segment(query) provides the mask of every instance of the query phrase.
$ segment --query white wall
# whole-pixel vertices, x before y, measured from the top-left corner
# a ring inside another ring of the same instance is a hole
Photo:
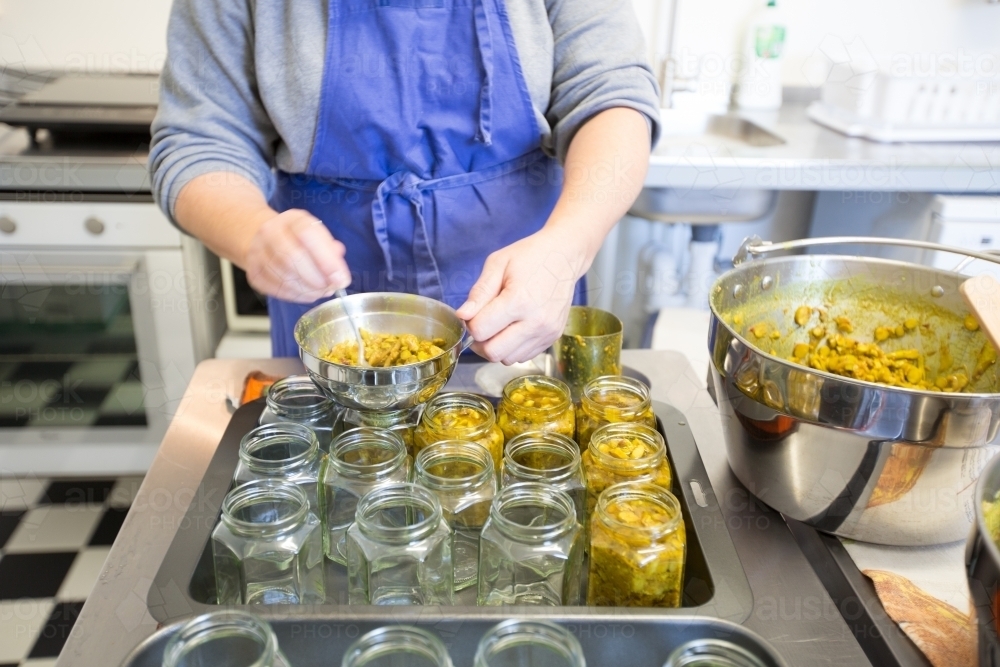
[[[40,70],[64,70],[98,72],[117,71],[146,72],[159,71],[165,58],[165,34],[170,0],[0,0],[0,68],[23,67]]]
[[[1000,3],[989,4],[984,0],[777,0],[785,16],[788,32],[782,78],[786,85],[820,85],[831,60],[843,58],[847,52],[866,52],[881,64],[898,71],[909,70],[926,75],[931,66],[948,73],[948,68],[957,66],[990,76],[1000,76]],[[698,63],[709,78],[732,76],[745,19],[765,0],[677,0],[679,4],[676,52],[682,59],[681,66],[689,71]],[[671,0],[633,0],[643,26],[657,25],[656,6]]]

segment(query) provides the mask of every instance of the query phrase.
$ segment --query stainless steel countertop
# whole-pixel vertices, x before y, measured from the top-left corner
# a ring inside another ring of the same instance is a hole
[[[792,101],[777,112],[736,112],[784,139],[786,144],[769,147],[757,147],[744,144],[721,144],[711,138],[689,137],[683,142],[671,137],[669,111],[664,116],[665,137],[654,152],[646,180],[647,186],[705,189],[759,188],[773,190],[896,191],[961,193],[978,192],[1000,193],[1000,142],[982,143],[931,143],[885,144],[845,136],[810,120],[806,114],[807,103]]]
[[[1000,142],[960,144],[884,144],[846,137],[807,119],[805,102],[793,100],[776,113],[737,112],[785,139],[785,145],[766,147],[719,143],[709,136],[665,137],[652,156],[646,186],[705,189],[759,188],[773,190],[901,191],[965,193],[970,192],[1000,193]],[[131,194],[150,192],[146,148],[131,150],[31,147],[26,131],[0,124],[0,190],[55,190],[77,192],[97,191]],[[668,135],[672,124],[668,111],[663,121]]]
[[[111,667],[120,664],[129,651],[157,628],[146,607],[146,597],[154,577],[229,420],[224,398],[240,394],[244,376],[254,369],[281,376],[302,370],[298,360],[208,360],[199,365],[107,560],[57,663],[58,667]],[[643,350],[623,351],[623,363],[641,370],[651,379],[653,399],[671,403],[687,415],[754,595],[754,610],[745,625],[768,639],[792,666],[870,665],[865,655],[779,515],[753,501],[731,473],[726,462],[718,411],[695,372],[680,353]],[[181,612],[182,597],[152,601]]]

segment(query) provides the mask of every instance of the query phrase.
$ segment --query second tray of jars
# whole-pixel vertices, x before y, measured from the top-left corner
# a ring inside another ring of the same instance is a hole
[[[752,595],[693,437],[682,413],[668,404],[653,401],[657,427],[667,441],[669,458],[674,474],[672,493],[680,500],[687,541],[687,554],[681,607],[671,608],[583,606],[512,606],[477,607],[475,587],[456,593],[453,606],[370,606],[348,605],[346,569],[329,560],[325,561],[326,603],[307,605],[263,604],[247,605],[256,613],[269,617],[305,617],[328,620],[347,619],[400,622],[409,619],[506,618],[512,615],[570,621],[575,619],[651,621],[672,616],[695,614],[742,622],[752,611]],[[222,503],[239,462],[239,448],[242,437],[256,426],[264,406],[261,400],[244,405],[235,412],[150,589],[147,602],[152,616],[163,623],[219,608],[210,541],[211,534],[220,517]]]

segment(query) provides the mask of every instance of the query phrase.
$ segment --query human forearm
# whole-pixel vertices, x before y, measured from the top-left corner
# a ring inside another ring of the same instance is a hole
[[[334,289],[347,286],[351,282],[343,244],[335,240],[327,228],[307,211],[295,209],[279,213],[270,207],[259,187],[241,176],[219,172],[203,175],[191,180],[181,191],[174,209],[178,223],[217,254],[232,261],[246,271],[250,284],[261,292],[287,300],[308,303],[333,293]]]
[[[544,228],[581,245],[577,278],[586,272],[609,232],[627,211],[641,190],[647,171],[650,152],[649,128],[645,119],[638,111],[627,108],[613,108],[598,114],[581,127],[571,142],[566,161],[563,191]]]

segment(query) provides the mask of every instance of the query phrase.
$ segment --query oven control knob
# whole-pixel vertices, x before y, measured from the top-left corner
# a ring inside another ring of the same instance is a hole
[[[105,229],[105,224],[99,219],[95,217],[90,217],[85,220],[84,225],[87,231],[95,235],[98,235],[103,233]]]
[[[0,216],[0,232],[7,234],[11,234],[15,232],[17,227],[16,222],[9,217],[5,216]]]

